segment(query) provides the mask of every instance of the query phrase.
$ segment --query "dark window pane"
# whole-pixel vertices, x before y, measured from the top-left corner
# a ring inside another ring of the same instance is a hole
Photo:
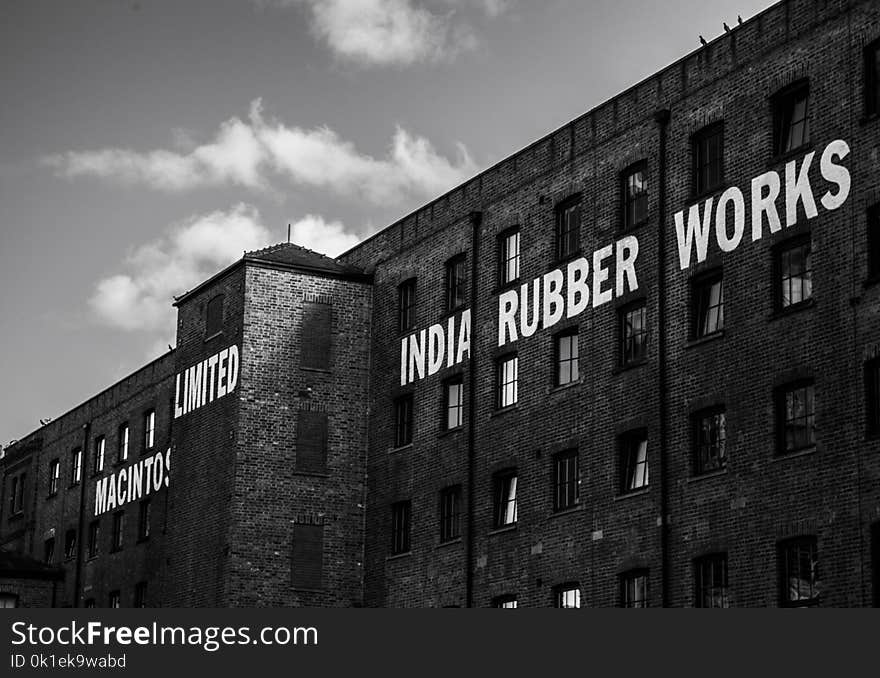
[[[812,277],[811,246],[810,242],[802,242],[779,249],[778,258],[779,282],[778,294],[779,306],[783,309],[809,300],[812,296]]]
[[[456,486],[442,490],[440,497],[440,541],[443,543],[457,539],[460,535],[460,488]]]
[[[868,270],[868,277],[872,279],[880,278],[880,205],[874,205],[868,210],[867,219]]]
[[[776,125],[776,154],[784,154],[795,150],[810,142],[809,111],[809,91],[807,83],[798,85],[775,96],[774,101],[774,113]]]
[[[715,554],[696,560],[694,564],[695,576],[695,606],[703,608],[729,608],[728,590],[727,554]]]
[[[723,125],[717,124],[700,131],[693,137],[694,192],[698,195],[711,191],[721,186],[724,180],[723,143]]]
[[[446,263],[446,309],[449,313],[465,305],[467,289],[466,257],[462,254]]]
[[[403,447],[412,443],[413,437],[413,395],[407,395],[399,398],[395,401],[395,438],[394,443],[395,447]]]
[[[303,322],[301,338],[301,367],[323,370],[331,370],[331,345],[332,305],[312,302],[305,302],[303,306]]]
[[[621,364],[625,366],[638,363],[646,359],[647,351],[647,338],[646,307],[643,302],[636,306],[624,309],[620,314]]]
[[[323,525],[295,524],[293,530],[293,536],[291,566],[291,580],[293,588],[315,590],[322,589],[323,555],[323,543],[324,529]]]
[[[397,555],[408,553],[411,548],[410,544],[411,516],[411,501],[404,501],[393,504],[391,508],[392,517],[391,546],[391,551],[392,555]]]
[[[648,607],[648,573],[645,571],[634,571],[623,574],[620,581],[621,589],[621,606],[625,608],[643,608]]]
[[[817,545],[815,537],[804,537],[783,542],[780,546],[780,571],[782,604],[788,606],[809,606],[818,604],[821,588],[818,565]]]
[[[716,274],[710,277],[698,279],[693,283],[694,325],[694,338],[700,338],[705,337],[720,331],[724,328],[724,307],[723,280],[721,276]]]
[[[554,511],[561,511],[571,508],[579,502],[579,488],[580,484],[579,471],[579,458],[576,450],[571,450],[558,455],[553,459],[554,479]]]
[[[647,451],[647,433],[643,431],[636,431],[620,436],[620,458],[619,465],[621,477],[621,483],[620,490],[622,494],[648,487],[649,483],[649,469]]]
[[[206,310],[206,328],[205,333],[206,337],[210,337],[222,331],[223,323],[224,301],[224,295],[221,294],[213,298],[208,302]]]
[[[695,446],[695,473],[700,474],[718,470],[725,468],[727,463],[726,446],[726,416],[724,410],[711,410],[696,415],[695,422],[694,442]]]
[[[415,327],[416,321],[416,279],[410,279],[401,284],[398,289],[399,329],[402,333]]]
[[[297,418],[296,457],[295,467],[298,472],[307,473],[324,473],[326,469],[327,441],[328,431],[328,418],[326,413],[308,410],[299,410]]]
[[[517,520],[517,478],[516,471],[505,471],[495,475],[493,480],[494,490],[494,528],[498,529],[504,527],[516,524]]]
[[[778,404],[779,412],[778,416],[781,428],[780,435],[780,451],[786,454],[815,446],[815,410],[814,387],[813,383],[804,383],[799,385],[788,387],[781,391]]]
[[[556,260],[563,260],[569,258],[580,251],[580,232],[581,208],[579,199],[565,202],[557,208],[556,221]]]
[[[865,363],[864,369],[865,383],[866,425],[868,434],[876,434],[880,433],[880,358],[875,358]]]
[[[648,190],[647,171],[645,166],[641,165],[627,172],[624,177],[624,224],[626,228],[634,227],[646,221],[648,214]]]

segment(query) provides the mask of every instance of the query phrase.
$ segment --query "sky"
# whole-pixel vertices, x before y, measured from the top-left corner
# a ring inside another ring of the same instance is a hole
[[[698,37],[715,38],[740,15],[746,20],[771,4],[771,0],[185,0],[1,0],[0,5],[0,376],[4,401],[0,413],[0,445],[38,429],[40,418],[57,417],[165,352],[175,342],[173,298],[239,258],[243,252],[286,240],[289,223],[295,242],[333,256],[700,46]]]

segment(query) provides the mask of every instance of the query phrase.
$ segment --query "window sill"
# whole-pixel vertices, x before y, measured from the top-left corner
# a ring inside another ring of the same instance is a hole
[[[772,322],[798,313],[799,312],[815,307],[815,302],[813,298],[791,305],[787,307],[778,309],[772,314],[768,320]]]
[[[518,278],[502,284],[499,284],[489,293],[494,296],[497,296],[509,291],[513,291],[522,285],[520,278]]]
[[[780,164],[788,162],[811,151],[815,151],[815,144],[812,142],[808,142],[798,147],[782,153],[777,153],[768,160],[768,167],[774,167]]]
[[[300,365],[300,369],[305,372],[328,375],[332,375],[332,370],[324,368],[311,367]]]
[[[515,522],[514,524],[508,525],[494,529],[488,533],[489,537],[511,533],[517,531],[517,525]]]
[[[69,490],[78,487],[80,483],[79,482],[75,482],[70,484],[67,489]]]
[[[567,516],[575,515],[581,512],[582,505],[579,503],[572,507],[552,512],[549,517],[550,519],[563,518]]]
[[[725,468],[713,471],[703,473],[689,477],[686,481],[688,484],[720,478],[728,475],[728,471],[726,467]]]
[[[725,330],[721,330],[701,337],[692,339],[686,344],[685,349],[687,350],[692,349],[721,340],[725,337]]]
[[[625,373],[631,371],[635,370],[648,364],[647,358],[635,362],[629,363],[625,365],[619,365],[612,370],[612,375],[617,375]]]
[[[772,458],[772,462],[781,462],[810,456],[814,454],[816,450],[815,445],[811,447],[789,452],[778,453]]]
[[[625,236],[633,233],[648,225],[651,221],[651,218],[647,218],[642,221],[634,224],[624,225],[618,228],[617,233],[620,236]]]
[[[387,556],[386,558],[386,562],[399,561],[407,559],[412,557],[412,551],[409,552]]]
[[[583,249],[579,249],[562,257],[554,258],[547,270],[548,273],[559,268],[563,268],[576,259],[583,257]]]
[[[411,443],[403,446],[391,448],[388,452],[390,454],[395,454],[402,453],[407,451],[411,451],[415,446]]]
[[[148,536],[144,536],[146,537],[139,537],[136,542],[136,544],[142,544],[150,541],[150,537]]]
[[[726,182],[722,182],[717,185],[708,188],[698,193],[694,191],[685,203],[685,209],[688,209],[694,205],[707,199],[717,194],[722,193],[732,186],[732,184]]]
[[[45,499],[48,501],[49,500],[54,498],[58,495],[57,491],[56,491],[48,494]]]
[[[126,459],[117,460],[113,462],[112,467],[117,468],[123,466],[127,463],[128,459],[129,458],[124,458]]]
[[[509,413],[518,412],[519,409],[518,404],[516,404],[500,409],[496,409],[490,414],[490,418],[500,417]]]
[[[466,303],[456,307],[452,309],[448,309],[443,311],[439,317],[438,323],[442,324],[455,315],[464,311],[468,309],[468,304]]]
[[[440,549],[444,549],[453,546],[462,544],[462,538],[460,537],[447,541],[438,543],[435,549],[439,550]]]
[[[559,393],[564,392],[577,387],[583,384],[583,382],[580,378],[565,384],[552,386],[550,390],[550,394],[555,394]]]
[[[451,429],[444,429],[437,433],[437,438],[442,439],[462,432],[466,429],[463,424]]]
[[[623,501],[629,499],[648,495],[650,491],[650,486],[639,488],[640,489],[625,492],[614,497],[614,501]]]
[[[206,343],[215,339],[222,336],[224,331],[220,331],[215,333],[211,335],[204,338],[203,343]]]

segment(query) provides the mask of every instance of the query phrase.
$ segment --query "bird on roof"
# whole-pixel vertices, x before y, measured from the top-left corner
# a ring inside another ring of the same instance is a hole
[[[708,43],[702,35],[699,36],[700,41],[703,46],[707,46],[708,44]]]
[[[743,24],[743,20],[740,14],[737,18],[739,25],[741,25]]]
[[[730,32],[731,30],[730,26],[725,22],[724,21],[723,25],[725,32]]]

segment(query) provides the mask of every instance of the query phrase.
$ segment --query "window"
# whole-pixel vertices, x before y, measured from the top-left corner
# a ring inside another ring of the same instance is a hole
[[[866,423],[867,433],[870,435],[876,435],[880,434],[880,357],[876,357],[866,362],[864,367],[865,383]]]
[[[499,236],[499,285],[504,286],[514,282],[520,278],[520,232],[518,228],[506,231]]]
[[[326,412],[302,409],[297,412],[296,451],[295,467],[297,472],[322,474],[327,472],[328,416]]]
[[[648,196],[647,165],[644,161],[626,170],[623,175],[624,219],[624,228],[629,229],[646,222],[648,215]]]
[[[396,449],[402,447],[412,444],[413,438],[413,432],[414,402],[412,393],[395,399],[395,436],[394,443]]]
[[[627,366],[639,364],[646,359],[647,349],[646,305],[643,300],[624,308],[619,312],[620,336],[621,343],[620,348],[621,366]]]
[[[94,475],[102,473],[104,467],[106,443],[106,440],[104,436],[100,436],[95,439],[94,446],[93,468],[92,469]]]
[[[119,511],[114,513],[112,531],[112,545],[111,550],[116,551],[121,549],[123,545],[124,531],[124,511]]]
[[[515,595],[504,595],[496,597],[492,601],[492,607],[500,609],[517,609],[517,599]]]
[[[400,332],[406,332],[414,328],[416,323],[416,279],[412,278],[402,283],[398,288],[398,328]]]
[[[870,207],[867,213],[867,237],[868,259],[868,280],[875,280],[880,279],[880,203]]]
[[[220,294],[211,299],[206,306],[205,334],[206,338],[212,337],[222,332],[223,325],[224,305],[224,295]]]
[[[573,609],[580,608],[581,602],[580,590],[578,584],[565,584],[554,588],[554,608]]]
[[[555,385],[562,386],[579,381],[579,338],[578,329],[575,328],[555,336]]]
[[[795,84],[781,91],[774,96],[772,101],[774,114],[774,138],[775,144],[774,151],[776,155],[783,155],[798,149],[810,142],[809,111],[809,87],[808,82],[804,81]]]
[[[576,196],[561,203],[556,210],[556,260],[561,261],[571,258],[580,251],[580,227],[581,215],[580,196]]]
[[[328,303],[307,302],[303,303],[303,316],[301,334],[301,367],[321,371],[330,371],[332,366],[332,305]]]
[[[44,562],[47,564],[51,564],[54,562],[55,554],[55,541],[54,537],[50,537],[44,541]]]
[[[100,525],[100,520],[96,520],[89,523],[88,540],[88,557],[91,558],[95,557],[98,553],[99,549]]]
[[[82,469],[82,448],[77,448],[71,452],[71,464],[70,485],[72,486],[76,485],[81,481]]]
[[[876,40],[865,48],[864,54],[865,68],[864,72],[865,84],[866,114],[869,116],[880,114],[880,40]]]
[[[72,560],[76,555],[76,550],[77,534],[75,529],[70,529],[65,532],[64,555],[65,560]]]
[[[496,473],[493,479],[493,496],[494,500],[493,527],[499,529],[515,525],[517,521],[517,471],[513,469]]]
[[[457,539],[461,536],[460,527],[460,508],[461,490],[460,486],[452,486],[442,490],[440,494],[440,543],[446,543]]]
[[[136,584],[134,592],[134,608],[146,608],[146,600],[147,582],[140,582]]]
[[[719,553],[699,558],[694,561],[695,593],[695,606],[701,608],[729,608],[728,593],[727,553]]]
[[[20,474],[11,478],[10,484],[9,503],[11,515],[15,515],[23,512],[23,503],[25,486],[26,474]]]
[[[117,589],[117,591],[110,591],[108,598],[108,608],[121,608],[121,600],[120,593]]]
[[[466,256],[462,254],[455,257],[446,263],[445,296],[445,307],[447,312],[451,312],[465,305],[467,292],[466,289],[467,275],[466,270]]]
[[[705,128],[694,135],[692,139],[693,167],[693,182],[694,194],[698,196],[708,193],[722,186],[724,182],[724,131],[723,124],[718,123]]]
[[[138,526],[138,539],[142,541],[149,538],[151,531],[151,503],[150,499],[145,499],[140,502]]]
[[[127,423],[123,423],[119,428],[118,433],[117,463],[125,462],[128,458],[129,446],[129,437],[130,431]]]
[[[0,593],[0,609],[4,609],[15,608],[18,606],[18,596],[14,594],[4,593]]]
[[[579,459],[577,450],[569,450],[558,454],[553,459],[553,486],[554,494],[553,505],[554,511],[563,511],[571,508],[578,504],[580,480],[579,475]]]
[[[446,430],[451,430],[459,427],[463,425],[463,395],[464,389],[462,376],[444,382],[444,410],[443,425]]]
[[[777,291],[776,295],[777,309],[783,310],[808,301],[812,298],[812,283],[811,244],[809,239],[799,239],[794,242],[785,244],[777,250],[776,257]]]
[[[311,524],[295,524],[293,531],[292,556],[291,563],[291,579],[294,589],[318,591],[323,588],[323,546],[324,526]]]
[[[150,450],[154,447],[155,441],[155,431],[156,415],[155,410],[148,410],[144,416],[144,450]]]
[[[635,570],[623,574],[620,578],[620,587],[621,607],[626,608],[644,608],[648,607],[648,572],[645,570]]]
[[[57,458],[50,462],[49,471],[49,496],[56,494],[58,490],[58,486],[60,478],[60,462]]]
[[[391,555],[400,555],[410,552],[411,505],[411,501],[403,501],[392,504],[391,509]]]
[[[94,598],[89,598],[84,601],[84,608],[88,609],[92,609],[96,608],[96,603]]]
[[[698,475],[726,468],[727,461],[726,448],[726,415],[723,408],[717,407],[697,413],[694,418],[694,473]]]
[[[622,435],[619,442],[620,450],[620,493],[626,493],[649,487],[649,469],[647,455],[647,431],[639,430]]]
[[[724,329],[724,310],[723,279],[721,271],[694,279],[692,285],[693,330],[692,336],[697,339],[713,335]]]
[[[781,455],[811,448],[815,445],[815,405],[814,384],[810,382],[801,382],[780,389],[777,396],[777,411],[779,442],[778,450]]]
[[[518,357],[515,355],[502,358],[496,363],[496,405],[498,409],[503,409],[515,405],[518,400]]]
[[[818,605],[821,587],[818,566],[817,543],[815,537],[802,537],[782,542],[779,546],[779,562],[782,605],[797,607]]]

